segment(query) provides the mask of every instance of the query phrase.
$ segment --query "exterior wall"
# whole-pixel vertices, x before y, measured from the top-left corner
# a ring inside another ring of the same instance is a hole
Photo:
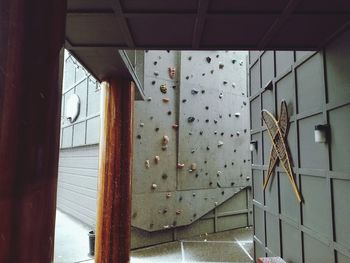
[[[62,104],[61,139],[61,148],[59,162],[58,193],[57,200],[57,207],[61,210],[75,217],[90,226],[94,226],[96,221],[98,161],[98,150],[100,122],[100,91],[98,82],[66,51],[65,56]],[[65,116],[66,110],[66,102],[72,94],[77,94],[80,99],[80,112],[78,117],[74,123],[70,123]]]
[[[72,56],[66,53],[65,59],[62,102],[61,143],[61,148],[69,148],[90,145],[99,143],[100,116],[100,89],[99,84]],[[70,123],[65,116],[66,108],[66,104],[69,98],[73,94],[77,94],[80,99],[80,113],[74,123]]]
[[[350,172],[349,157],[350,141],[348,137],[350,133],[350,79],[347,68],[350,57],[350,32],[348,31],[332,43],[322,52],[304,52],[282,51],[250,52],[250,97],[251,119],[251,139],[259,141],[257,151],[252,153],[254,231],[255,257],[277,255],[281,256],[288,262],[350,262],[350,226],[349,222],[350,212],[349,204],[350,200]],[[278,165],[271,185],[263,192],[262,184],[267,172],[271,142],[261,118],[261,109],[267,109],[275,114],[279,112],[280,103],[282,99],[287,101],[290,118],[290,131],[287,139],[289,144],[298,186],[304,199],[304,203],[299,204],[296,199],[284,170]],[[330,137],[327,143],[314,143],[314,126],[319,124],[330,124]],[[273,79],[273,90],[264,90],[264,85]]]
[[[91,146],[70,148],[60,150],[59,168],[58,194],[57,199],[57,206],[60,210],[73,216],[88,225],[92,227],[96,225],[97,193],[98,157],[99,152],[98,145],[93,145]]]
[[[246,63],[247,52],[208,51],[204,52],[149,51],[145,53],[145,67],[144,82],[146,101],[135,102],[134,144],[133,212],[132,223],[133,227],[132,246],[137,247],[184,238],[192,235],[210,233],[249,225],[249,200],[250,172],[249,133]],[[168,73],[169,66],[176,68],[176,76],[171,79]],[[166,148],[162,148],[162,139],[164,135],[170,137]],[[162,93],[159,86],[166,84],[167,92]],[[198,167],[194,172],[190,169],[193,162]],[[182,170],[177,168],[176,163],[184,163]],[[196,119],[192,122],[188,121],[189,116]],[[173,129],[173,124],[178,124],[179,128]],[[155,156],[159,156],[159,161],[155,161]],[[220,141],[224,144],[217,146]]]

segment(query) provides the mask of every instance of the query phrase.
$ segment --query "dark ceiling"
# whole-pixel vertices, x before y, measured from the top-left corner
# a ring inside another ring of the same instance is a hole
[[[323,47],[350,24],[350,0],[179,0],[68,0],[68,6],[66,22],[66,48],[72,51],[79,60],[96,76],[100,79],[113,75],[127,74],[116,49],[183,49],[248,50],[281,49],[316,50]]]

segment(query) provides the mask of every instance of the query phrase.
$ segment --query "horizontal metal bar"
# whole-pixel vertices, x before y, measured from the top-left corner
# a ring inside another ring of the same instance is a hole
[[[112,48],[117,50],[118,49],[124,48],[125,49],[129,47],[126,44],[122,43],[92,43],[94,44],[88,43],[90,44],[82,43],[78,43],[76,44],[65,45],[65,46],[67,50],[76,51],[89,50],[93,49],[108,48]]]

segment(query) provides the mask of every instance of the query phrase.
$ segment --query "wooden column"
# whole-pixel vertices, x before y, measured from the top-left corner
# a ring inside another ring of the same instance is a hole
[[[108,85],[102,85],[102,105],[103,109],[101,113],[102,123],[100,146],[99,190],[96,237],[96,255],[95,259],[97,263],[125,263],[129,262],[131,226],[131,184],[132,162],[133,105],[134,99],[134,85],[128,81],[122,80],[111,80]]]
[[[64,40],[65,18],[65,0],[1,0],[0,5],[0,263],[27,263],[31,262],[44,263],[53,261],[57,179],[57,169],[59,145],[60,110],[61,86],[59,74],[61,72],[59,64],[60,54]]]

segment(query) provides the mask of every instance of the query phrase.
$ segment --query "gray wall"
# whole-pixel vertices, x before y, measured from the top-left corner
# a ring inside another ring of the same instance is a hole
[[[250,184],[249,121],[249,111],[247,93],[246,52],[207,51],[203,52],[150,51],[145,54],[145,89],[146,101],[135,102],[134,144],[133,211],[132,224],[134,228],[132,241],[133,247],[142,246],[168,241],[196,234],[210,233],[249,225],[249,189],[245,190]],[[170,140],[166,149],[162,149],[161,141],[164,135],[168,135]],[[176,67],[176,77],[172,80],[168,74],[168,67]],[[168,89],[165,94],[160,91],[161,84],[166,84]],[[190,171],[191,163],[196,163],[197,171]],[[176,169],[177,162],[185,165],[183,169]],[[178,129],[173,129],[172,124],[180,124]],[[189,117],[195,117],[194,122],[188,122]],[[161,160],[157,163],[154,159],[158,155]],[[145,161],[149,161],[150,167],[145,166]],[[157,184],[156,189],[152,189],[152,184]],[[235,117],[235,113],[240,113],[240,117]],[[224,145],[218,147],[220,140]],[[170,101],[163,102],[164,97]],[[210,56],[210,63],[206,60]]]
[[[350,191],[350,166],[349,157],[350,141],[348,137],[350,133],[350,75],[348,69],[350,57],[350,32],[346,32],[320,53],[283,51],[250,52],[250,96],[251,118],[251,138],[258,141],[258,150],[252,153],[254,232],[255,253],[257,257],[268,255],[280,255],[288,262],[306,262],[315,263],[350,262]],[[290,118],[290,129],[288,137],[297,182],[305,202],[299,205],[286,175],[281,167],[277,167],[272,184],[263,193],[262,184],[267,170],[271,145],[266,129],[261,120],[261,109],[268,109],[275,114],[279,112],[280,103],[282,99],[287,101]],[[330,140],[327,144],[314,143],[314,125],[326,123],[330,125]],[[275,83],[272,91],[264,90],[264,85],[271,80]]]
[[[207,234],[239,228],[246,227],[252,225],[251,213],[252,213],[250,188],[246,188],[238,193],[234,196],[193,223],[187,226],[183,226],[165,230],[149,232],[132,226],[132,248],[139,248],[172,241],[177,240],[183,240],[190,237]]]
[[[99,83],[66,51],[65,56],[62,104],[61,131],[61,146],[59,162],[58,192],[57,201],[57,207],[61,210],[75,217],[85,223],[91,226],[95,226],[96,216],[96,209],[98,165],[98,150],[100,122],[100,92]],[[72,94],[77,94],[80,99],[80,112],[78,117],[74,123],[70,123],[65,116],[66,108],[66,102]]]
[[[88,225],[93,227],[96,223],[97,195],[98,155],[98,145],[93,145],[90,146],[65,149],[60,150],[59,168],[58,192],[57,201],[57,207],[61,210],[73,216]]]

